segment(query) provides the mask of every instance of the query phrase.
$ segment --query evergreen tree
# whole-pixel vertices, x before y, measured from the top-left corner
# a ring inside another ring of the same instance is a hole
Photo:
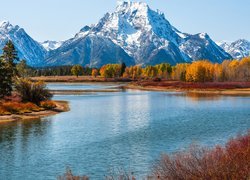
[[[17,55],[17,52],[12,42],[10,41],[8,41],[4,47],[3,49],[3,53],[0,59],[0,77],[1,81],[0,82],[0,97],[7,96],[11,95],[13,82],[13,77],[17,74],[16,67],[16,63],[19,59]]]
[[[11,43],[13,42],[9,40],[6,44],[3,49],[3,52],[2,56],[1,56],[4,61],[6,61],[7,65],[8,66],[14,71],[12,72],[16,71],[16,62],[19,61],[18,54],[15,48],[13,43]]]
[[[5,77],[6,71],[4,61],[3,62],[2,58],[0,58],[0,98],[2,98],[5,94],[5,90],[6,84],[5,86],[5,81],[6,75]]]
[[[122,77],[125,72],[126,68],[126,64],[123,62],[122,61],[121,68],[121,72],[120,77]]]

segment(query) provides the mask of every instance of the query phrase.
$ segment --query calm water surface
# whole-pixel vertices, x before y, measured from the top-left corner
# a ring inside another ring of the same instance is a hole
[[[26,121],[0,125],[0,179],[26,179],[30,180],[37,179],[54,179],[65,172],[67,166],[71,167],[74,173],[81,175],[87,174],[93,179],[102,179],[109,170],[115,167],[122,167],[140,177],[150,174],[152,163],[164,152],[171,153],[185,149],[192,143],[197,143],[206,146],[225,143],[230,137],[234,137],[239,133],[245,133],[250,127],[250,97],[234,97],[224,96],[210,97],[188,96],[176,93],[166,92],[154,92],[129,90],[124,92],[108,93],[99,93],[88,95],[69,95],[55,96],[54,100],[68,100],[72,111],[33,121]],[[111,86],[87,84],[82,85],[76,84],[50,84],[48,88],[55,89],[105,89]]]

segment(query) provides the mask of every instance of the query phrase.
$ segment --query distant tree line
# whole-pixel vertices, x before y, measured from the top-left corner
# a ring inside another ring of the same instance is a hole
[[[170,64],[164,63],[153,66],[149,66],[143,67],[139,65],[127,67],[122,72],[122,66],[118,64],[108,64],[104,66],[100,69],[100,76],[107,78],[112,78],[121,77],[135,79],[135,80],[156,78],[159,80],[164,79],[169,80],[173,80],[191,82],[212,82],[235,81],[250,81],[250,57],[246,57],[241,60],[226,60],[221,64],[217,64],[219,63],[214,64],[207,60],[195,61],[189,64],[187,63],[182,64],[178,64],[175,66],[171,66]]]
[[[84,67],[80,65],[66,66],[47,67],[41,68],[33,68],[28,66],[24,60],[17,64],[16,68],[18,72],[21,76],[67,76],[74,75],[78,77],[82,75],[95,77],[100,76],[106,78],[129,78],[134,80],[158,78],[159,79],[173,80],[191,82],[212,82],[235,81],[250,81],[250,57],[246,57],[241,60],[224,60],[221,64],[215,63],[215,64],[207,60],[201,60],[190,63],[176,64],[178,65],[172,66],[168,63],[164,63],[153,66],[149,65],[144,67],[145,66],[138,65],[127,67],[124,63],[120,64],[107,64],[99,68],[94,68]]]
[[[25,60],[21,60],[17,65],[18,72],[20,76],[25,77],[45,76],[69,76],[74,75],[78,76],[82,75],[91,76],[92,74],[92,68],[87,67],[83,67],[80,65],[68,65],[62,66],[44,67],[39,67],[35,68],[35,67],[28,66]]]

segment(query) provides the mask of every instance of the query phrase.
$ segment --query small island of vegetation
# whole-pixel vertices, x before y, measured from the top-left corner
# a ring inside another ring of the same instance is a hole
[[[20,64],[18,69],[16,64],[19,60],[13,43],[9,40],[3,49],[3,53],[0,59],[0,123],[8,121],[12,121],[24,119],[34,119],[49,115],[57,113],[55,112],[66,111],[68,108],[66,102],[62,102],[51,101],[52,95],[46,87],[45,83],[41,81],[33,82],[27,78],[22,77],[21,73]]]

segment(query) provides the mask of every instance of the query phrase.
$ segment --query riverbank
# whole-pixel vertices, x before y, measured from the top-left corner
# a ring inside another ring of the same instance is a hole
[[[162,81],[158,82],[150,81],[140,81],[136,82],[133,82],[122,88],[127,89],[134,89],[152,91],[168,91],[196,93],[205,94],[225,95],[229,95],[233,96],[238,95],[243,95],[249,96],[250,94],[250,82],[217,82],[195,83],[190,82],[168,81]]]
[[[90,94],[104,92],[104,93],[107,92],[105,93],[117,92],[121,92],[123,89],[119,87],[115,88],[117,89],[108,89],[92,90],[50,90],[50,94],[51,93],[54,95],[75,95]]]
[[[56,104],[56,108],[52,110],[47,110],[36,112],[27,113],[20,115],[16,114],[0,116],[0,124],[3,123],[18,121],[23,120],[33,120],[53,115],[63,112],[65,112],[69,111],[69,107],[68,102],[64,101],[54,101]]]
[[[127,78],[105,78],[98,76],[99,77],[85,76],[81,76],[77,77],[73,76],[42,76],[38,77],[32,77],[31,80],[36,81],[44,81],[48,83],[130,83],[115,89],[95,90],[51,90],[51,94],[72,94],[77,95],[82,94],[86,94],[98,92],[118,92],[124,89],[134,89],[152,91],[159,91],[184,92],[205,94],[226,95],[236,96],[234,95],[249,96],[250,94],[250,82],[207,82],[201,83],[187,82],[164,80],[159,81],[155,80],[134,80]]]
[[[31,77],[31,80],[34,81],[43,81],[48,83],[51,82],[69,82],[73,83],[90,82],[131,82],[132,80],[128,78],[105,78],[98,76],[99,77],[85,76],[78,76],[80,77],[72,76],[41,76],[37,77]]]

